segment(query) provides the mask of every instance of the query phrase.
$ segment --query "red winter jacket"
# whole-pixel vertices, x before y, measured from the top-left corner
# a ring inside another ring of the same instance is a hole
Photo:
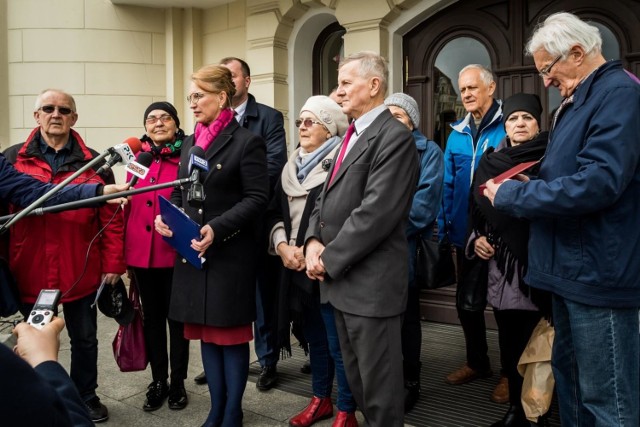
[[[107,204],[97,208],[86,208],[23,218],[10,229],[10,268],[14,275],[20,291],[22,303],[34,303],[41,289],[60,289],[63,294],[61,302],[73,301],[97,291],[103,273],[114,273],[121,274],[125,273],[123,234],[123,213],[117,206]],[[24,172],[44,182],[58,184],[99,154],[88,148],[78,133],[71,130],[72,137],[75,141],[68,158],[55,175],[39,149],[39,127],[32,131],[25,143],[14,145],[6,150],[5,155],[14,165],[17,170]],[[75,179],[72,183],[114,183],[113,176],[94,176],[94,169],[89,169]],[[98,232],[113,218],[111,222],[99,236]],[[90,243],[95,237],[94,241],[89,251]]]

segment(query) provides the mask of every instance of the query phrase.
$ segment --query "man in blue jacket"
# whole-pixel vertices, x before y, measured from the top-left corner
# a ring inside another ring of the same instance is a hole
[[[555,333],[552,362],[559,403],[561,423],[568,426],[638,426],[640,419],[640,345],[638,312],[640,305],[640,147],[640,85],[626,74],[620,61],[605,61],[601,51],[601,37],[597,28],[568,13],[550,15],[534,32],[525,49],[533,58],[546,87],[555,86],[565,98],[554,117],[548,147],[537,179],[526,182],[508,180],[498,186],[490,180],[485,194],[500,211],[531,220],[528,270],[525,280],[531,286],[552,292]]]
[[[483,153],[490,147],[496,147],[505,136],[502,120],[502,102],[493,98],[496,85],[491,71],[479,64],[471,64],[460,70],[458,83],[462,102],[468,114],[462,119],[452,125],[453,130],[448,139],[444,155],[444,185],[443,206],[438,219],[440,238],[447,237],[456,250],[459,280],[465,260],[463,248],[466,242],[468,201],[473,175]],[[492,375],[488,354],[484,310],[472,311],[457,305],[457,311],[465,336],[467,361],[465,365],[447,376],[446,381],[451,384],[457,385]],[[507,401],[509,396],[500,396],[498,401]]]

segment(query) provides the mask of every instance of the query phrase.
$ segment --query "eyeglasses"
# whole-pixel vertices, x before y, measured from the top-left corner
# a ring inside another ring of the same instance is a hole
[[[74,111],[70,108],[50,105],[46,105],[39,108],[39,110],[41,110],[45,113],[50,114],[54,112],[57,109],[60,114],[63,115],[68,115],[72,113]]]
[[[307,119],[296,119],[295,122],[295,126],[299,128],[303,123],[306,128],[308,128],[312,127],[315,124],[323,125],[323,123],[319,121],[314,120],[310,118],[305,118]]]
[[[562,54],[558,56],[553,60],[553,61],[541,70],[539,72],[540,77],[544,78],[547,77],[553,66],[561,59],[563,55]]]
[[[190,103],[188,104],[195,103],[199,103],[197,102],[208,94],[209,93],[201,92],[195,92],[191,94],[189,94],[186,98],[186,100]]]
[[[146,124],[154,124],[159,120],[163,123],[168,123],[173,119],[171,115],[167,114],[156,117],[157,116],[150,116],[145,119]]]

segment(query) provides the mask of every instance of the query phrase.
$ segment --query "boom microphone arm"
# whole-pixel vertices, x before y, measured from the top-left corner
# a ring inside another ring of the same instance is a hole
[[[189,177],[151,186],[95,197],[57,205],[34,209],[33,212],[28,213],[28,215],[36,215],[41,216],[47,213],[57,213],[62,211],[78,209],[88,207],[94,207],[99,204],[116,198],[125,197],[166,188],[170,187],[174,187],[193,182],[192,177]],[[12,215],[0,217],[0,222],[9,220],[14,216]]]

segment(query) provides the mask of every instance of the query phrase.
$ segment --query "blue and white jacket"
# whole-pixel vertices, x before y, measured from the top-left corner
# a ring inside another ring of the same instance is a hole
[[[469,122],[474,119],[470,113],[461,120],[451,125],[453,130],[448,139],[444,155],[444,180],[443,209],[439,212],[438,225],[440,241],[444,238],[445,229],[451,243],[460,248],[465,246],[467,234],[468,200],[474,172],[478,165],[482,154],[490,147],[497,147],[506,134],[502,120],[502,102],[495,99],[493,105],[487,113],[490,117],[489,122],[480,129],[476,138],[477,142],[474,150],[472,131]],[[444,223],[446,218],[446,227]]]

